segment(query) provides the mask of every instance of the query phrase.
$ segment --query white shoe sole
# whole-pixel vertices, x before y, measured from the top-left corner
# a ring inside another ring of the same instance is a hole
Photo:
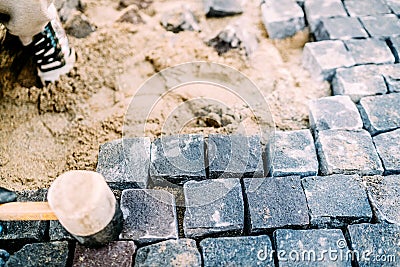
[[[59,80],[60,76],[69,73],[72,68],[74,66],[76,59],[75,49],[71,48],[69,57],[67,58],[66,59],[66,64],[62,67],[51,71],[45,72],[43,72],[38,69],[38,75],[43,83],[50,82],[54,82],[58,80]]]

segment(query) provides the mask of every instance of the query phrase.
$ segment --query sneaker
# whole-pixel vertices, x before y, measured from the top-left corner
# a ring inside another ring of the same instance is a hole
[[[59,79],[60,75],[67,74],[73,67],[76,58],[75,51],[69,47],[69,43],[65,32],[60,21],[53,3],[49,8],[49,13],[54,15],[54,19],[50,21],[42,32],[34,36],[33,41],[34,58],[37,64],[38,70],[38,74],[43,83],[49,82],[53,82]]]

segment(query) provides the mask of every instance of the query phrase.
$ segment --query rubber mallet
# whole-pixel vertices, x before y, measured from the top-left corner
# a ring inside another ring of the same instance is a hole
[[[13,202],[0,205],[0,221],[42,220],[59,220],[63,227],[82,244],[86,246],[100,246],[117,239],[122,229],[123,219],[122,213],[116,200],[114,195],[101,174],[89,171],[70,171],[61,175],[54,181],[49,189],[47,198],[48,202]]]

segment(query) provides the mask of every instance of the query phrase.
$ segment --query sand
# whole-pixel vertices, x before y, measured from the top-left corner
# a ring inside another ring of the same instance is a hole
[[[268,103],[278,130],[292,130],[308,128],[308,100],[330,95],[329,84],[313,81],[301,65],[302,48],[308,37],[307,32],[300,33],[294,38],[278,42],[271,41],[263,27],[257,1],[248,1],[244,15],[225,18],[205,19],[200,1],[159,0],[147,8],[139,11],[145,23],[137,25],[115,22],[124,11],[117,9],[118,1],[106,0],[84,0],[86,7],[85,14],[98,30],[83,39],[69,38],[78,55],[78,61],[73,71],[57,83],[40,88],[35,85],[35,77],[30,73],[22,72],[17,84],[4,88],[0,104],[0,186],[15,190],[21,190],[48,187],[53,180],[64,171],[76,169],[95,170],[99,145],[110,140],[121,138],[125,112],[141,84],[158,71],[182,63],[201,60],[226,64],[244,73],[258,86]],[[176,133],[228,133],[237,131],[237,123],[247,119],[251,126],[252,117],[243,103],[233,97],[226,97],[223,90],[218,93],[215,88],[187,86],[167,95],[159,101],[146,128],[146,135],[154,138],[163,133],[162,125],[180,104],[194,97],[212,97],[221,100],[226,107],[222,109],[205,104],[178,109],[173,116],[197,117],[210,115],[212,120],[194,119],[176,127]],[[221,56],[205,42],[214,37],[229,24],[238,20],[246,24],[249,31],[254,33],[258,40],[258,49],[247,58],[244,49],[234,49]],[[164,14],[180,8],[183,4],[188,4],[200,21],[201,32],[181,32],[177,34],[167,31],[159,24]],[[146,92],[142,96],[144,106],[137,107],[138,113],[151,103],[146,102]]]

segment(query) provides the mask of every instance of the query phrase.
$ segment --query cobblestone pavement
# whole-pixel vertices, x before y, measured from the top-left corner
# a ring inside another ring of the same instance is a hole
[[[274,1],[264,0],[261,6],[263,22],[271,38],[284,38],[292,35],[308,26],[316,41],[305,44],[303,59],[304,66],[317,79],[323,79],[332,83],[333,95],[310,102],[310,129],[297,131],[277,132],[275,136],[275,157],[271,169],[266,168],[264,162],[268,157],[257,136],[187,135],[173,136],[151,142],[149,138],[137,138],[112,141],[101,146],[97,171],[103,174],[121,204],[125,220],[120,239],[100,249],[80,247],[58,222],[1,222],[0,247],[10,251],[10,257],[0,250],[0,262],[9,258],[5,266],[275,266],[400,266],[400,63],[400,2],[396,0],[338,0]],[[220,16],[241,13],[240,1],[207,1],[208,16]],[[45,199],[46,190],[18,192],[18,201],[40,201]],[[177,190],[161,191],[163,180],[178,185]],[[176,149],[183,151],[184,158],[176,156]]]

